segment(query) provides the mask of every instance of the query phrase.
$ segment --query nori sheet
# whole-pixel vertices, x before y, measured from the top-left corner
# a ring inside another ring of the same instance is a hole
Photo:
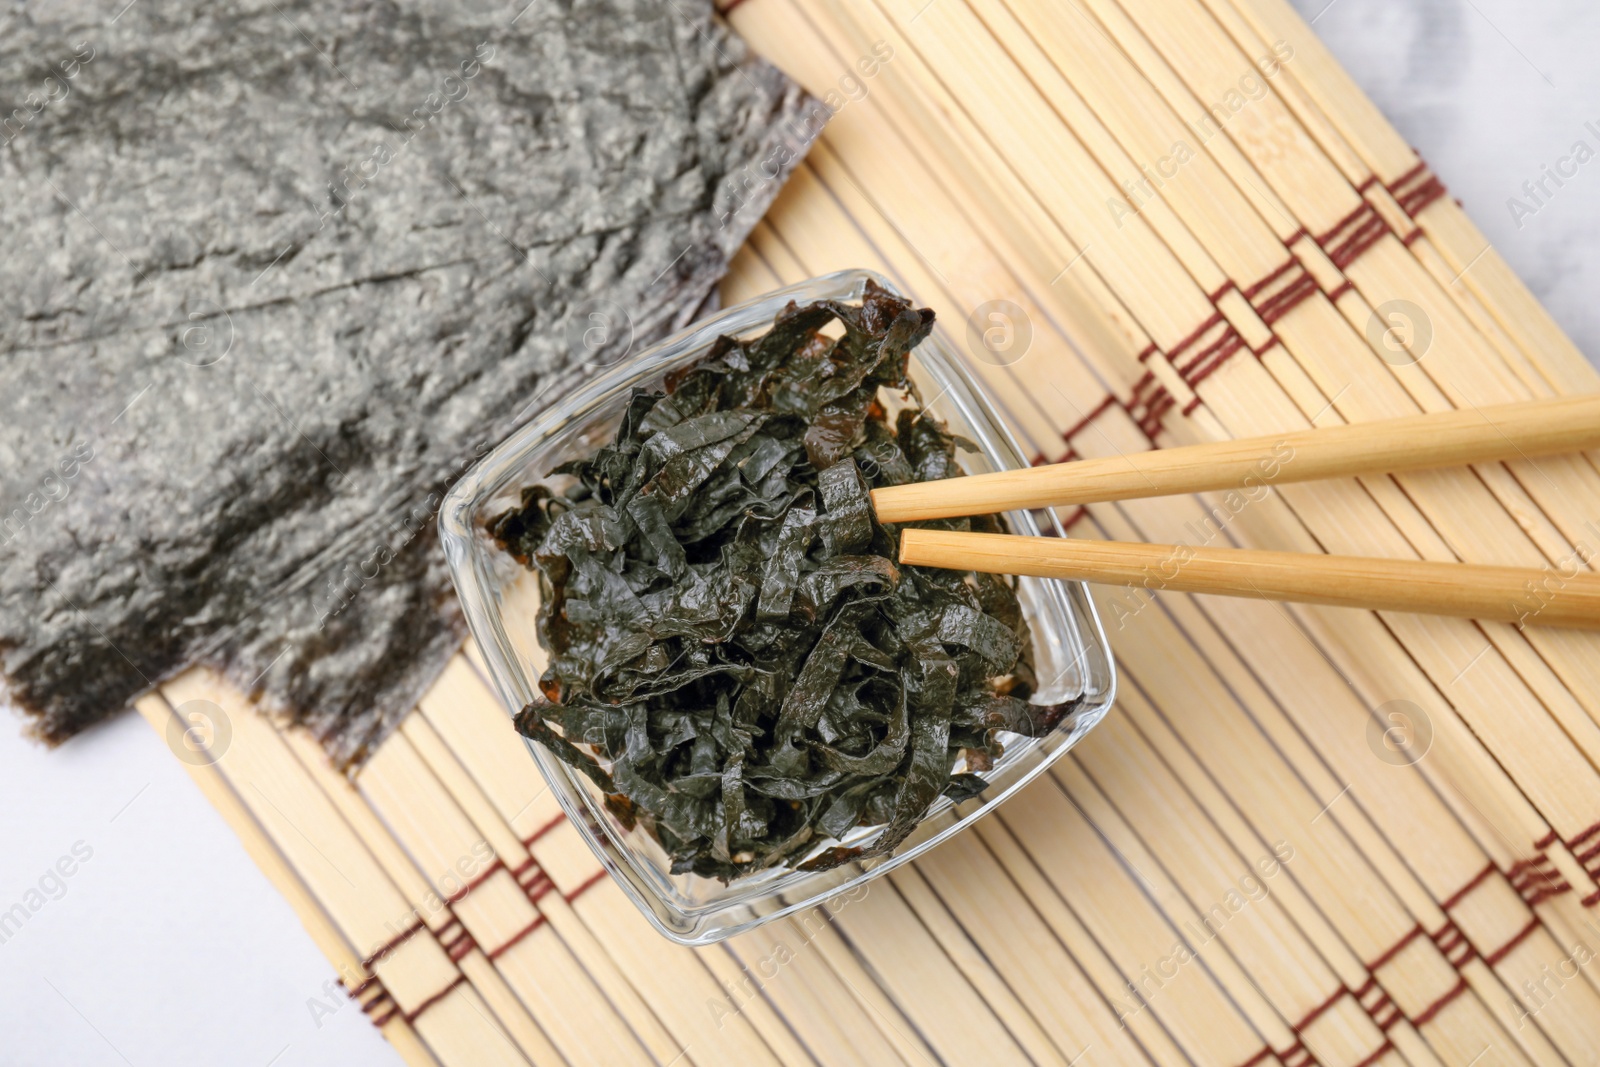
[[[708,0],[539,0],[510,3],[355,0],[223,0],[203,5],[147,0],[128,6],[70,1],[8,5],[0,20],[0,433],[0,656],[6,700],[26,711],[38,736],[59,743],[191,663],[216,666],[274,710],[310,725],[338,764],[359,762],[413,704],[465,633],[433,530],[438,501],[458,474],[586,366],[614,362],[689,321],[827,113],[714,20]]]

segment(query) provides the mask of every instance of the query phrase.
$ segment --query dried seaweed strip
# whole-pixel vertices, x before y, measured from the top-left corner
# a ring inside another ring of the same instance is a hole
[[[831,302],[784,308],[768,333],[747,343],[721,337],[699,364],[668,377],[664,393],[636,393],[612,442],[561,469],[577,483],[558,497],[534,487],[490,529],[508,550],[539,573],[545,594],[538,631],[552,658],[540,685],[551,702],[530,704],[516,719],[519,729],[597,783],[620,818],[655,833],[678,871],[728,879],[781,864],[817,870],[891,850],[911,833],[938,796],[977,797],[1007,735],[1041,736],[1058,725],[1071,706],[1032,704],[1031,641],[1014,589],[1006,578],[897,566],[897,529],[875,522],[869,488],[958,475],[955,449],[970,446],[912,407],[891,426],[877,396],[884,387],[914,396],[906,370],[910,351],[932,328],[933,316],[870,286],[860,306]],[[942,524],[996,530],[992,519]],[[844,328],[839,338],[821,332],[834,321]]]
[[[800,580],[801,564],[813,537],[816,518],[816,512],[808,508],[794,507],[785,515],[773,554],[769,558],[757,607],[758,617],[765,619],[781,619],[788,618]]]

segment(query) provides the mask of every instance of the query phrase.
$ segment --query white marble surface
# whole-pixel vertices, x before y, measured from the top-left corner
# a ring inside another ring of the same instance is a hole
[[[22,900],[48,870],[80,840],[93,854],[0,948],[0,1065],[237,1065],[249,1067],[398,1063],[398,1059],[353,1005],[319,1019],[309,1002],[325,999],[332,970],[155,733],[131,713],[50,753],[24,740],[12,724],[0,724],[0,803],[5,829],[0,855],[0,913]],[[1346,65],[1430,162],[1492,240],[1593,360],[1600,355],[1600,157],[1536,205],[1521,188],[1583,139],[1600,153],[1600,6],[1586,0],[1295,0]],[[1538,209],[1517,224],[1506,205],[1514,195]]]
[[[21,926],[0,929],[0,1065],[7,1067],[221,1067],[298,1067],[400,1063],[399,1058],[349,999],[323,989],[336,976],[281,897],[258,871],[222,819],[204,800],[164,741],[141,717],[130,712],[50,752],[20,736],[13,721],[0,730],[0,916],[17,904],[40,905]],[[63,878],[55,865],[65,856],[71,875]]]
[[[1600,76],[1600,5],[1586,0],[1292,0],[1349,71],[1429,163],[1491,241],[1591,360],[1600,364]],[[1574,157],[1574,145],[1582,140],[1595,155],[1581,166]],[[1549,180],[1544,169],[1559,167],[1575,176]]]

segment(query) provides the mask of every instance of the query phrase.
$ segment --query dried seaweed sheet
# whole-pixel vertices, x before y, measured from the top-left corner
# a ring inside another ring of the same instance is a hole
[[[102,3],[11,4],[0,16],[0,273],[0,658],[8,695],[46,740],[61,741],[192,662],[211,664],[318,733],[341,764],[360,759],[416,700],[464,635],[432,523],[449,482],[583,367],[616,362],[691,318],[827,113],[713,20],[707,0],[486,3],[142,0],[111,20]],[[691,490],[700,460],[686,460],[662,480],[663,499]]]
[[[870,488],[956,474],[958,440],[910,401],[891,425],[877,395],[881,388],[909,393],[908,352],[930,331],[934,318],[870,284],[862,304],[788,305],[767,334],[746,343],[721,337],[704,360],[656,393],[637,392],[611,444],[560,469],[574,483],[556,496],[540,485],[491,524],[491,534],[541,577],[539,636],[550,657],[539,700],[517,715],[518,728],[599,785],[614,812],[656,834],[676,870],[724,879],[781,864],[817,869],[894,850],[942,793],[960,801],[983,791],[982,772],[1002,754],[1003,732],[1039,737],[1059,724],[1072,707],[1028,703],[1035,684],[1029,629],[1010,583],[998,577],[896,565],[898,528],[875,522]],[[883,828],[870,841],[845,847],[840,840],[860,826]],[[922,525],[998,530],[985,518]],[[820,331],[835,319],[844,325],[837,339]]]

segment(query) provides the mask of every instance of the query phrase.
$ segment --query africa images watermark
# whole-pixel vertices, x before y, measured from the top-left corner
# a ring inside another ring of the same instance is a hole
[[[317,618],[318,630],[325,629],[329,620],[344,611],[368,584],[376,579],[384,567],[388,566],[436,516],[444,501],[444,493],[436,489],[400,513],[378,524],[372,532],[371,551],[357,550],[354,559],[347,559],[335,574],[325,580],[325,592]],[[471,455],[458,463],[440,480],[444,491],[492,448],[486,441],[475,445]]]
[[[1366,720],[1365,734],[1368,747],[1379,760],[1392,766],[1402,767],[1415,765],[1430,752],[1434,733],[1431,717],[1421,706],[1410,700],[1394,699],[1379,705]]]
[[[1511,1012],[1516,1018],[1516,1026],[1520,1030],[1558,997],[1568,984],[1578,979],[1584,969],[1595,960],[1597,954],[1587,941],[1580,940],[1573,945],[1570,952],[1553,967],[1546,963],[1541,963],[1538,978],[1525,978],[1520,989],[1521,1000],[1507,992]],[[1600,925],[1593,916],[1584,921],[1591,934],[1600,935]]]
[[[1582,574],[1591,573],[1590,566],[1600,554],[1589,542],[1580,540],[1574,544],[1572,552],[1555,563],[1542,566],[1538,580],[1531,579],[1524,583],[1524,594],[1508,606],[1517,616],[1515,624],[1520,630],[1532,622],[1557,598],[1568,583]],[[1585,525],[1600,543],[1600,528],[1593,520]]]
[[[1581,168],[1596,157],[1597,151],[1589,140],[1580,138],[1573,143],[1567,153],[1557,158],[1553,164],[1541,164],[1539,174],[1521,184],[1521,196],[1507,197],[1506,206],[1511,219],[1519,231],[1523,229],[1527,219],[1534,217],[1559,195],[1568,182],[1578,177]],[[1600,123],[1591,120],[1584,123],[1584,132],[1600,146]]]
[[[61,900],[68,892],[68,882],[94,855],[94,849],[82,839],[72,844],[68,853],[61,856],[22,894],[21,899],[0,913],[0,945],[4,945],[17,936],[32,918],[51,902]]]
[[[1432,320],[1425,310],[1413,301],[1397,298],[1377,305],[1368,319],[1365,332],[1369,345],[1387,363],[1395,367],[1413,366],[1429,353],[1434,335]]]
[[[1030,351],[1033,334],[1030,317],[1024,308],[1013,301],[1004,298],[981,302],[969,315],[966,324],[967,351],[977,360],[995,366],[1010,366],[1021,360]]]
[[[483,65],[494,58],[496,51],[493,45],[486,41],[477,46],[471,59],[461,61],[458,66],[459,76],[453,74],[445,77],[436,91],[428,94],[404,121],[405,133],[397,148],[386,140],[380,140],[365,159],[344,167],[335,180],[327,182],[328,198],[334,209],[325,212],[313,204],[320,228],[341,215],[354,199],[386,167],[393,163],[445,108],[465,98],[470,92],[469,83],[482,72]]]
[[[729,176],[717,194],[718,204],[714,208],[720,227],[726,227],[750,204],[757,202],[757,193],[778,179],[799,158],[793,146],[809,145],[828,120],[850,103],[864,101],[871,92],[867,84],[895,55],[893,46],[883,39],[872,45],[870,52],[858,58],[852,70],[845,73],[814,104],[778,127],[783,134],[764,159],[754,164],[748,164]]]
[[[816,936],[829,926],[846,906],[864,899],[871,887],[865,883],[860,883],[828,898],[820,904],[797,914],[793,919],[793,925],[799,929],[800,937],[797,944],[793,947],[781,937],[777,938],[771,951],[744,969],[741,977],[725,981],[725,996],[708,998],[706,1005],[719,1029],[730,1019],[739,1016],[748,1004],[761,994],[768,984],[814,940]]]
[[[1222,899],[1203,912],[1198,925],[1192,920],[1183,920],[1180,931],[1181,935],[1168,953],[1152,965],[1143,966],[1137,979],[1129,980],[1120,992],[1120,1000],[1114,1007],[1118,1014],[1119,1028],[1125,1029],[1129,1020],[1143,1011],[1157,992],[1175,979],[1186,964],[1196,959],[1205,946],[1215,939],[1230,921],[1252,904],[1265,899],[1271,893],[1267,882],[1295,857],[1296,851],[1286,839],[1273,843],[1271,852],[1255,859],[1253,871],[1247,872],[1223,894]]]
[[[97,53],[91,45],[81,42],[74,46],[72,56],[53,64],[40,89],[29,93],[20,107],[14,109],[0,120],[0,145],[8,145],[28,127],[46,108],[67,98],[72,92],[69,82],[76,77],[83,65],[92,61]]]
[[[179,760],[191,766],[211,766],[226,754],[233,738],[231,720],[225,711],[211,700],[194,699],[177,706],[167,724],[165,739],[169,748]]]
[[[1177,578],[1185,566],[1194,559],[1195,550],[1209,545],[1222,535],[1229,525],[1252,504],[1265,499],[1271,491],[1271,484],[1295,455],[1295,449],[1286,441],[1278,441],[1242,480],[1240,488],[1227,490],[1209,510],[1198,525],[1192,520],[1184,522],[1184,532],[1188,539],[1175,544],[1171,553],[1146,569],[1139,585],[1119,587],[1106,598],[1118,630],[1156,600],[1152,592],[1169,587]]]
[[[1272,44],[1271,51],[1255,59],[1255,68],[1243,74],[1218,100],[1211,103],[1199,118],[1186,123],[1201,149],[1223,130],[1226,124],[1253,102],[1263,99],[1269,93],[1266,81],[1274,78],[1295,55],[1293,47],[1284,39]],[[1123,180],[1122,185],[1126,198],[1108,197],[1105,206],[1119,229],[1126,218],[1138,214],[1167,182],[1176,178],[1183,166],[1196,157],[1198,149],[1184,139],[1179,139],[1156,161],[1140,166],[1140,177]]]
[[[65,500],[71,491],[71,484],[81,471],[82,466],[95,458],[95,451],[89,443],[81,442],[72,446],[69,453],[61,458],[55,466],[40,478],[35,488],[26,495],[20,503],[6,512],[0,512],[0,546],[8,544],[19,536],[35,517],[55,503]]]
[[[487,841],[480,839],[450,866],[432,879],[427,894],[405,914],[383,924],[390,938],[384,943],[373,947],[372,953],[361,965],[371,972],[410,938],[425,929],[443,929],[434,925],[438,916],[465,893],[474,880],[489,870],[496,860],[495,852]],[[338,1014],[352,1000],[350,991],[357,990],[366,980],[366,975],[354,966],[346,963],[340,970],[338,977],[324,982],[318,995],[308,997],[305,1004],[315,1026],[320,1030],[328,1017]]]

